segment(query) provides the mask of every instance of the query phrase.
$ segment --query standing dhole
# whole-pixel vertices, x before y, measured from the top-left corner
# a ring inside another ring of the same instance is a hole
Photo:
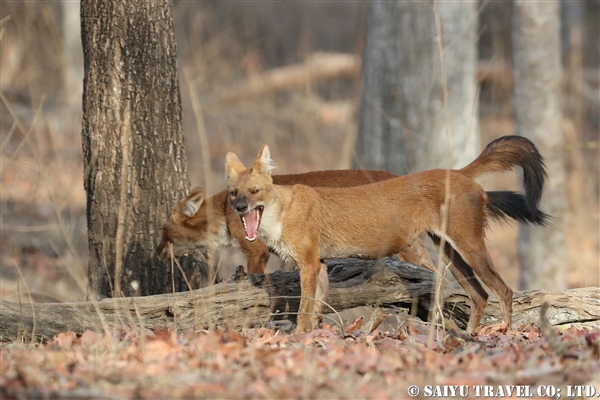
[[[157,249],[157,254],[165,260],[170,256],[178,257],[190,253],[201,253],[207,259],[216,249],[231,246],[239,247],[247,259],[247,270],[249,274],[264,273],[270,255],[267,245],[261,240],[249,241],[245,239],[246,234],[241,219],[227,202],[227,191],[222,191],[208,198],[203,189],[198,187],[192,190],[190,194],[174,205],[163,228],[162,239]],[[398,177],[386,171],[350,170],[333,170],[331,171],[316,171],[299,174],[281,175],[272,175],[273,183],[280,185],[302,184],[313,187],[352,187]],[[434,272],[435,268],[424,245],[421,237],[411,245],[403,249],[397,254],[400,259],[426,268]],[[488,196],[487,207],[494,211],[493,207],[499,196],[511,196],[509,203],[518,205],[507,211],[507,216],[529,222],[512,211],[526,210],[525,197],[520,194],[508,192],[486,192]],[[473,279],[466,288],[467,292],[475,295],[482,290],[478,280]],[[461,275],[451,263],[449,269],[458,280]]]
[[[466,290],[471,302],[471,312],[466,331],[472,332],[480,322],[488,295],[477,281],[475,274],[492,290],[499,300],[502,321],[510,327],[512,312],[512,291],[504,282],[492,264],[484,240],[488,217],[500,219],[511,217],[523,222],[543,225],[548,217],[538,209],[546,175],[543,159],[532,142],[520,136],[505,136],[491,142],[473,162],[459,170],[434,169],[352,188],[312,188],[304,185],[282,186],[272,184],[271,171],[274,167],[268,147],[264,144],[250,168],[246,168],[233,152],[226,155],[226,171],[228,179],[228,201],[241,218],[247,241],[255,241],[259,236],[281,259],[293,261],[299,266],[302,298],[300,302],[297,331],[302,332],[314,329],[317,325],[328,290],[327,270],[322,260],[351,257],[373,259],[395,254],[409,246],[424,233],[428,234],[436,245],[444,244],[443,252],[449,260],[459,283]],[[473,179],[484,174],[508,170],[519,165],[523,170],[525,201],[513,192],[487,192]]]

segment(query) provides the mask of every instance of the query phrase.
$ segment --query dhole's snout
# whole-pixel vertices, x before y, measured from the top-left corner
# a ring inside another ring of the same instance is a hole
[[[166,250],[167,246],[167,242],[163,239],[158,246],[155,252],[155,253],[158,257],[164,261],[167,257]]]
[[[248,203],[247,198],[243,197],[236,199],[232,204],[233,209],[238,213],[244,213],[248,211]]]
[[[250,209],[247,198],[244,195],[233,199],[230,204],[239,216],[243,224],[245,232],[245,238],[249,241],[255,241],[258,237],[258,233],[260,226],[261,219],[264,207],[260,205]]]
[[[164,235],[160,243],[157,247],[155,254],[164,262],[170,261],[171,257],[178,258],[182,256],[191,256],[200,260],[205,261],[209,259],[209,248],[205,245],[189,240],[174,240],[166,235]]]
[[[191,246],[184,248],[180,248],[176,247],[173,243],[169,243],[165,244],[161,243],[157,249],[156,253],[159,258],[164,262],[168,262],[172,256],[177,259],[182,256],[189,256],[202,261],[207,261],[209,258],[209,249],[205,246]]]

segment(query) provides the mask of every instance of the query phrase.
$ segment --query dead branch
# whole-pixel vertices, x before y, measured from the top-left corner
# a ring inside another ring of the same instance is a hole
[[[360,62],[358,57],[348,54],[315,52],[304,63],[272,69],[264,73],[252,76],[238,85],[220,92],[208,99],[207,105],[216,105],[224,103],[234,102],[255,97],[262,96],[285,90],[304,87],[309,84],[324,80],[356,76],[360,69]]]
[[[261,74],[253,75],[243,82],[214,94],[203,101],[205,106],[214,106],[227,103],[235,102],[268,95],[286,90],[301,88],[320,81],[335,79],[357,77],[361,69],[360,57],[350,54],[317,52],[308,57],[304,63],[271,69]],[[477,68],[477,79],[481,82],[490,82],[500,86],[510,88],[513,82],[512,67],[504,63],[479,62]]]

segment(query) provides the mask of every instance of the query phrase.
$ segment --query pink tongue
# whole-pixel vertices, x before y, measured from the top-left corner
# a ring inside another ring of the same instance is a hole
[[[246,227],[246,234],[249,239],[255,239],[258,235],[258,212],[256,208],[249,213],[244,216]]]

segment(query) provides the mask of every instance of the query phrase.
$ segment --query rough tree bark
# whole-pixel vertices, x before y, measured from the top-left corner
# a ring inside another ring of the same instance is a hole
[[[554,217],[551,225],[543,228],[537,227],[520,226],[518,251],[521,266],[520,289],[532,289],[537,288],[558,290],[566,287],[567,252],[565,248],[564,230],[564,220],[567,209],[565,189],[564,139],[561,127],[561,81],[559,0],[541,3],[524,0],[516,0],[514,7],[513,41],[515,72],[515,111],[516,133],[532,140],[546,159],[549,178],[541,204],[545,211]]]
[[[169,281],[170,268],[160,262],[154,253],[162,225],[172,204],[185,195],[189,188],[181,124],[181,102],[178,82],[172,5],[170,0],[127,2],[112,0],[83,0],[81,6],[82,42],[84,53],[84,67],[83,122],[82,137],[84,156],[84,184],[87,194],[87,213],[90,254],[88,272],[93,292],[107,296],[163,294]]]
[[[299,304],[300,287],[298,271],[278,272],[268,275],[254,275],[240,282],[230,281],[190,292],[146,297],[105,299],[98,302],[52,304],[20,304],[0,301],[0,340],[47,340],[58,333],[71,330],[80,333],[88,329],[101,331],[107,326],[127,326],[150,329],[169,326],[184,330],[223,325],[233,328],[268,324],[271,319],[293,318]],[[328,262],[330,285],[328,304],[337,311],[364,305],[378,305],[382,307],[418,307],[417,313],[427,317],[434,286],[433,274],[425,269],[390,258],[374,261],[366,261],[351,259]],[[515,326],[522,323],[539,324],[541,307],[546,301],[551,306],[546,315],[552,325],[579,323],[594,326],[600,325],[600,288],[585,288],[560,292],[540,291],[516,292],[513,301],[514,312],[512,321]],[[465,293],[454,285],[448,285],[443,295],[445,314],[460,326],[466,326],[470,304]],[[483,324],[497,323],[500,314],[497,301],[492,297],[484,313]]]
[[[367,3],[366,38],[363,60],[363,76],[364,86],[359,114],[359,129],[356,146],[357,160],[355,167],[387,170],[399,175],[436,167],[440,168],[463,166],[476,157],[480,149],[478,134],[476,65],[477,61],[476,40],[477,15],[475,2],[392,2],[374,1]],[[436,28],[436,15],[439,16],[443,53],[439,51]],[[444,79],[447,84],[447,114],[444,105]]]

